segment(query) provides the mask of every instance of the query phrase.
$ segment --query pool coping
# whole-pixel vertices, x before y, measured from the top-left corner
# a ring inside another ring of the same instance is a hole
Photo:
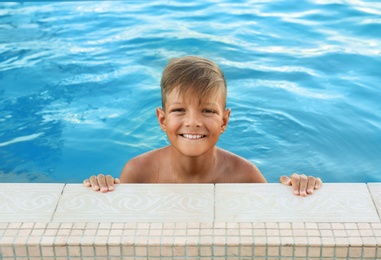
[[[264,221],[260,218],[250,222],[241,217],[236,221],[221,221],[215,218],[204,221],[192,221],[185,218],[183,222],[178,219],[170,221],[149,221],[129,219],[128,221],[53,221],[54,217],[47,221],[20,221],[15,214],[15,221],[0,221],[0,258],[5,259],[80,259],[150,259],[154,258],[167,259],[264,259],[341,259],[370,259],[381,258],[381,222],[380,218],[381,200],[381,183],[374,183],[359,185],[339,183],[326,185],[339,190],[349,190],[348,197],[357,196],[353,187],[366,187],[373,204],[371,211],[376,210],[378,219],[371,218],[358,221],[346,220],[342,222],[304,221],[289,221]],[[290,196],[288,187],[278,186],[283,200],[289,201],[296,199]],[[265,194],[265,200],[269,197],[264,191],[272,192],[278,184],[264,184],[258,194]],[[332,190],[326,189],[312,195],[310,201],[317,200]],[[65,194],[63,184],[62,190],[58,197],[54,211],[57,212],[59,204]],[[260,186],[249,186],[247,194],[254,195],[252,187],[258,188]],[[212,186],[212,197],[216,199],[216,186]],[[221,185],[221,189],[231,189],[235,186]],[[246,211],[255,218],[256,212]],[[209,208],[210,204],[202,204],[202,208]],[[155,186],[147,185],[147,189],[155,189]],[[202,188],[208,193],[209,185]],[[214,202],[213,215],[216,211],[216,202]],[[82,192],[79,187],[71,186]],[[87,195],[89,190],[83,189]],[[117,190],[113,196],[119,195]],[[103,194],[97,194],[101,199]]]

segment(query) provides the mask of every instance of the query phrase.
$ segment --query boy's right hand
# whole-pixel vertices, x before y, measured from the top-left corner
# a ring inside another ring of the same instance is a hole
[[[106,192],[115,190],[114,189],[114,184],[120,184],[120,182],[119,178],[115,178],[115,179],[110,175],[105,176],[104,174],[100,174],[97,176],[92,176],[88,179],[85,179],[83,182],[84,186],[88,187],[92,187],[93,190],[96,191]]]

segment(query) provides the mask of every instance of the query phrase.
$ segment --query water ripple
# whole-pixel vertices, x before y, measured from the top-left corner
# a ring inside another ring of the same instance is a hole
[[[184,55],[198,55],[210,58],[220,65],[227,78],[229,95],[228,106],[232,108],[232,116],[227,130],[220,140],[219,145],[243,156],[258,164],[269,181],[277,181],[279,174],[297,171],[320,175],[328,181],[379,181],[377,163],[381,153],[381,118],[379,114],[381,97],[379,69],[381,65],[381,4],[377,2],[341,0],[283,1],[268,0],[256,1],[158,1],[145,2],[134,1],[14,3],[1,3],[0,14],[0,137],[1,176],[18,174],[25,176],[35,173],[57,180],[81,179],[97,172],[108,172],[117,176],[126,160],[143,152],[168,144],[155,119],[155,108],[161,106],[159,85],[161,72],[169,58]]]

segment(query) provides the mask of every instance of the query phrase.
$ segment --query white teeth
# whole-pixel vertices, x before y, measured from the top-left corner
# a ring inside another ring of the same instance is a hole
[[[199,139],[203,137],[203,135],[195,135],[187,134],[183,134],[183,138],[184,137],[188,139]]]

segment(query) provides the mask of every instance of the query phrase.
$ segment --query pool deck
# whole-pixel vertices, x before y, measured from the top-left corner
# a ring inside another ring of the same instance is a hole
[[[299,197],[292,195],[290,187],[279,184],[129,184],[117,185],[115,191],[104,194],[84,187],[80,184],[52,184],[0,183],[0,259],[132,259],[263,259],[381,259],[381,183],[325,183],[313,196]]]

